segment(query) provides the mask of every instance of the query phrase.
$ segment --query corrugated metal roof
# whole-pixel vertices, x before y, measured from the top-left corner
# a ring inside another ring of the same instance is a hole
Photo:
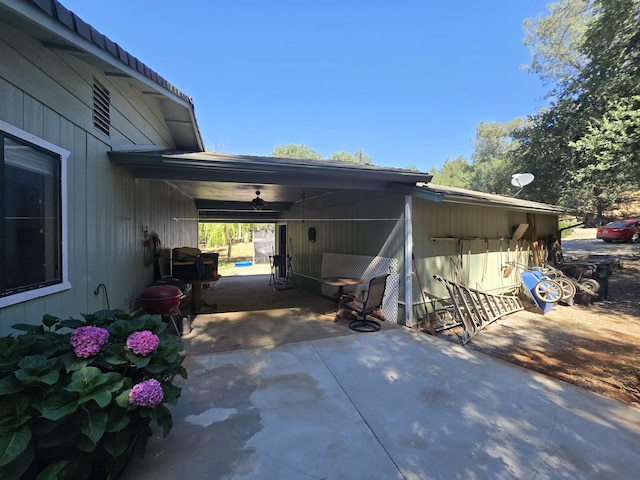
[[[437,185],[430,183],[418,183],[414,192],[415,196],[431,201],[456,203],[473,204],[483,206],[487,206],[504,207],[514,209],[555,214],[565,214],[576,213],[569,209],[558,206],[516,198],[486,193],[454,187]]]
[[[116,60],[126,66],[136,71],[172,94],[193,105],[193,100],[161,76],[107,37],[99,32],[72,12],[65,8],[62,4],[55,0],[24,0],[33,4],[62,25],[112,56]]]

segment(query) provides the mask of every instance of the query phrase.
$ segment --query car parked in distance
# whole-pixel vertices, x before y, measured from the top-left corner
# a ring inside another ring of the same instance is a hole
[[[629,219],[610,222],[603,226],[597,228],[596,238],[608,242],[616,241],[638,243],[640,240],[640,218],[632,218],[634,219]]]

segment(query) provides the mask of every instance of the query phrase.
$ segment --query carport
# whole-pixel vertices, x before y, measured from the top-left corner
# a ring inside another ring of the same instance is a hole
[[[394,261],[395,294],[403,293],[399,303],[412,302],[412,284],[410,275],[405,275],[404,265],[411,265],[411,195],[417,184],[430,181],[431,175],[413,171],[342,162],[219,154],[212,152],[165,152],[115,151],[108,154],[115,165],[128,169],[136,179],[160,180],[193,200],[198,212],[198,218],[174,218],[174,222],[183,223],[185,228],[194,228],[195,222],[254,223],[276,223],[276,249],[278,254],[292,255],[297,286],[321,294],[319,280],[322,270],[327,263],[326,252],[348,255],[348,259],[362,263],[365,270],[379,256],[387,257],[387,265]],[[318,229],[318,239],[312,241],[308,231],[311,226]],[[339,233],[327,233],[326,225],[339,225]],[[388,209],[376,208],[373,202],[382,202]],[[393,245],[384,250],[379,246],[385,242]],[[365,224],[371,225],[366,232],[361,228]],[[397,261],[398,252],[405,258]],[[403,285],[398,286],[399,279],[403,279]]]

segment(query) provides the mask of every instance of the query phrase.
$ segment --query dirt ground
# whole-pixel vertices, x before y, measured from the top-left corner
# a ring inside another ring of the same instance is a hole
[[[525,312],[518,312],[497,321],[471,339],[466,347],[557,378],[575,385],[640,408],[640,244],[607,244],[595,238],[595,229],[583,229],[562,241],[564,257],[574,254],[578,257],[586,254],[611,255],[620,259],[622,268],[614,270],[609,280],[607,299],[587,305],[557,305],[546,315],[532,304]],[[440,334],[453,340],[456,332]]]

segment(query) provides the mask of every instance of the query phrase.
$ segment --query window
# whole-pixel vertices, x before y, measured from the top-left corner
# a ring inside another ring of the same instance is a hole
[[[17,303],[64,290],[70,287],[66,275],[66,181],[66,163],[69,152],[5,123],[0,121],[0,192],[4,201],[0,204],[0,307]]]

